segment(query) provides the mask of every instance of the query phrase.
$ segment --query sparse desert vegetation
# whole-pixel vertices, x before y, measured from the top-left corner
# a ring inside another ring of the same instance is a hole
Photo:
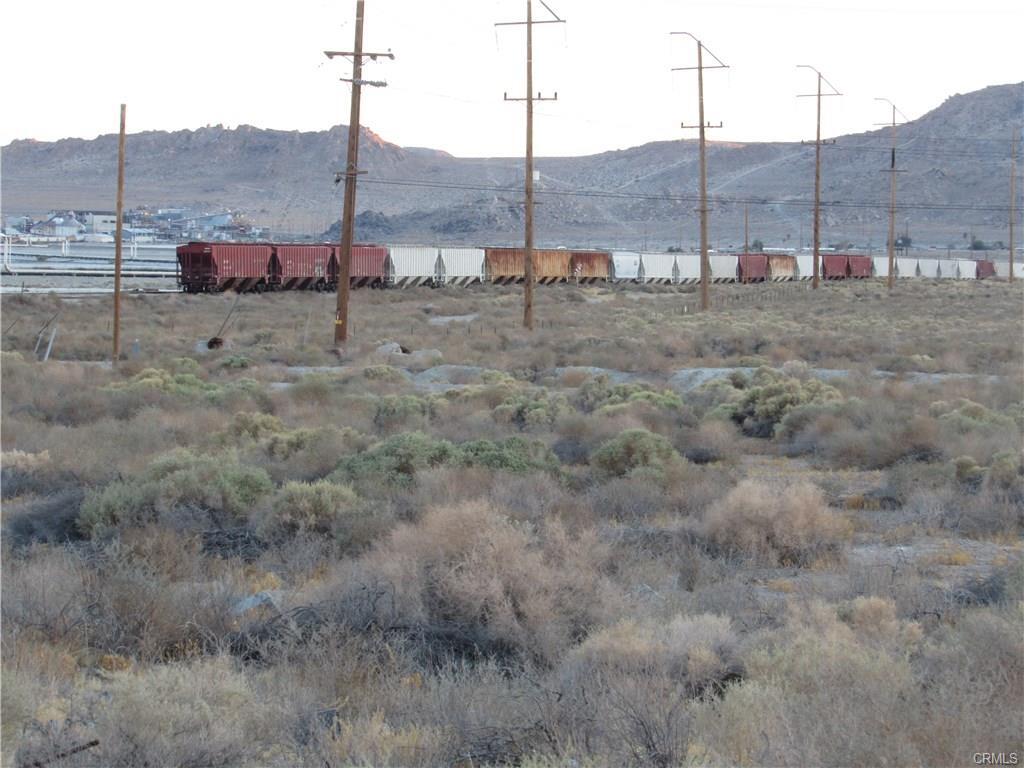
[[[360,291],[353,295],[355,339],[341,358],[329,351],[333,297],[297,294],[242,296],[224,349],[203,348],[236,299],[226,296],[137,296],[126,299],[124,336],[139,350],[110,368],[109,299],[4,296],[4,319],[23,318],[2,341],[2,730],[4,766],[418,766],[971,765],[975,752],[1020,753],[1024,747],[1024,465],[1024,294],[1006,283],[907,281],[890,296],[879,282],[804,287],[715,286],[723,304],[711,315],[682,314],[679,290],[560,286],[538,289],[539,329],[530,337],[518,328],[520,295],[515,289]],[[35,362],[35,330],[60,309],[60,328],[51,362]],[[471,322],[430,322],[471,313]]]

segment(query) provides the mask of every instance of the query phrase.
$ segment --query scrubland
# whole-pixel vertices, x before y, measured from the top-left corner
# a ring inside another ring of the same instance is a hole
[[[420,766],[973,765],[976,753],[1021,753],[1024,740],[1024,466],[1024,293],[1002,282],[912,282],[889,294],[879,282],[825,286],[815,295],[801,287],[716,286],[717,310],[694,316],[692,294],[669,289],[539,287],[535,333],[520,330],[520,290],[491,288],[355,292],[353,339],[340,357],[331,351],[333,296],[287,294],[241,297],[217,351],[198,344],[218,331],[235,297],[140,296],[125,298],[124,360],[109,367],[109,298],[5,297],[2,369],[2,730],[4,766]],[[59,310],[59,329],[49,363],[32,355],[39,327]],[[391,341],[409,354],[380,349]]]

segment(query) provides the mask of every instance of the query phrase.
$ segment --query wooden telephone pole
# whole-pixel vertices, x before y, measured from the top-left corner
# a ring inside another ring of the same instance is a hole
[[[891,108],[891,121],[887,123],[880,123],[875,125],[891,125],[892,142],[891,147],[890,167],[887,171],[890,175],[890,194],[888,248],[888,269],[887,286],[890,290],[894,287],[895,277],[895,228],[896,206],[896,193],[897,175],[900,171],[896,167],[896,143],[897,137],[896,128],[897,124],[896,115],[899,111],[893,102],[883,97],[876,97],[875,101],[883,101],[889,104]],[[901,111],[900,115],[906,119]]]
[[[122,260],[123,218],[123,204],[125,155],[126,104],[120,104],[120,121],[118,167],[116,207],[115,244],[114,303],[113,310],[113,339],[112,364],[116,366],[120,356],[120,303]]]
[[[533,259],[534,245],[534,219],[533,120],[533,101],[557,101],[557,92],[551,97],[544,97],[539,93],[534,97],[533,86],[532,28],[536,24],[565,23],[543,0],[538,0],[551,15],[552,19],[534,20],[532,12],[532,0],[526,0],[526,21],[496,23],[495,26],[526,26],[526,96],[522,98],[509,98],[507,93],[504,94],[504,101],[526,101],[526,145],[524,193],[525,197],[524,268],[524,307],[523,324],[526,329],[532,331],[534,326],[533,309],[534,284],[535,280]]]
[[[354,237],[354,225],[357,177],[360,172],[358,168],[358,153],[360,126],[361,86],[366,85],[380,87],[386,86],[385,82],[363,80],[362,75],[364,57],[374,60],[380,57],[394,59],[393,53],[363,53],[364,0],[357,0],[354,51],[323,51],[329,59],[339,56],[350,58],[354,64],[352,78],[340,78],[345,82],[350,82],[352,86],[349,124],[348,128],[346,168],[344,174],[344,197],[341,226],[338,285],[334,336],[335,346],[339,347],[347,340],[349,327],[348,322],[352,248]]]
[[[697,46],[697,67],[675,67],[671,71],[690,71],[696,69],[698,76],[698,125],[681,124],[682,129],[695,128],[699,129],[700,223],[701,259],[700,265],[701,281],[701,311],[707,311],[710,307],[709,285],[710,281],[710,266],[708,252],[708,216],[706,154],[706,142],[705,129],[723,127],[721,122],[716,126],[706,123],[704,114],[703,73],[704,69],[721,69],[728,68],[720,59],[704,46],[702,42],[689,32],[671,32],[672,35],[686,35],[695,41]],[[705,50],[718,64],[704,66],[702,56]]]
[[[1016,131],[1015,131],[1011,141],[1011,167],[1010,190],[1009,249],[1008,278],[1009,282],[1013,283],[1015,279],[1014,270],[1015,249],[1014,237],[1016,218],[1016,196],[1017,156],[1017,145],[1018,139]]]
[[[835,87],[815,68],[809,65],[797,65],[798,68],[809,68],[817,74],[817,89],[815,94],[799,94],[798,97],[816,97],[816,103],[815,175],[813,219],[813,268],[812,289],[818,289],[820,281],[820,198],[821,176],[821,148],[822,144],[821,133],[821,102],[822,96],[836,96],[841,95]],[[822,85],[823,81],[832,89],[832,93],[822,93]]]

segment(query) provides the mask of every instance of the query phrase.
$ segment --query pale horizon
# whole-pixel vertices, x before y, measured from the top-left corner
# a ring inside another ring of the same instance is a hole
[[[668,69],[695,65],[695,44],[668,31],[691,30],[731,68],[705,72],[706,120],[725,127],[708,132],[709,140],[738,143],[799,141],[814,138],[814,100],[795,97],[815,90],[814,74],[795,65],[815,65],[845,95],[824,100],[822,134],[831,137],[873,130],[889,116],[878,95],[893,100],[908,119],[916,119],[954,95],[1021,80],[1017,31],[1024,17],[1016,2],[983,0],[967,8],[948,1],[901,0],[890,6],[847,7],[842,0],[812,2],[696,1],[683,8],[666,0],[642,0],[627,11],[609,3],[562,0],[548,3],[568,22],[535,28],[535,89],[560,99],[536,105],[536,155],[571,156],[625,149],[650,142],[696,138],[678,126],[696,122],[696,74]],[[121,13],[119,5],[102,0],[78,24],[73,4],[59,0],[45,17],[66,22],[48,28],[45,41],[17,30],[34,28],[43,16],[22,5],[7,11],[7,39],[0,53],[0,70],[25,74],[31,86],[17,89],[10,73],[0,141],[87,138],[116,133],[119,103],[128,103],[128,133],[189,130],[216,125],[290,131],[322,131],[348,122],[347,60],[326,60],[322,50],[352,47],[354,1],[295,0],[284,13],[272,4],[182,2],[171,15],[133,11],[132,24],[103,23]],[[495,28],[493,22],[519,20],[525,4],[508,0],[427,4],[396,0],[367,0],[365,50],[394,51],[396,60],[368,64],[365,77],[388,81],[388,88],[365,88],[361,124],[394,145],[441,150],[457,157],[516,157],[522,155],[523,107],[501,99],[522,95],[524,48],[522,27]]]

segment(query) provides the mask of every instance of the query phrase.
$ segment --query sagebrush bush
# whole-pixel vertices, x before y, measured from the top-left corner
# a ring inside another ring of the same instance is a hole
[[[520,429],[535,427],[550,427],[561,416],[569,411],[569,403],[563,394],[551,393],[541,388],[518,393],[507,398],[492,411],[493,418],[500,423],[510,424]]]
[[[361,513],[359,498],[351,487],[322,480],[311,483],[288,482],[274,495],[269,514],[259,523],[258,530],[261,535],[274,538],[302,533],[329,534],[344,526],[346,519]]]
[[[661,436],[642,429],[631,429],[624,432],[602,444],[591,456],[591,463],[605,474],[612,476],[624,476],[635,470],[650,468],[655,470],[663,468],[667,463],[680,460],[679,455],[668,440]]]
[[[793,565],[807,565],[819,557],[837,552],[849,534],[849,524],[829,509],[819,488],[805,481],[797,481],[787,485],[747,479],[731,489],[722,500],[709,506],[703,525],[704,534],[723,552],[744,554],[769,562]]]
[[[176,510],[213,516],[226,524],[244,522],[255,504],[272,490],[273,483],[265,471],[240,464],[234,454],[196,454],[184,448],[155,459],[138,478],[114,482],[99,490],[90,492],[83,503],[79,517],[79,526],[86,535],[92,536],[123,526],[139,525],[156,520],[160,515],[172,515]]]
[[[541,530],[513,522],[483,500],[428,510],[417,524],[401,526],[365,557],[360,577],[365,586],[349,585],[360,592],[369,584],[385,584],[394,598],[378,603],[376,620],[424,635],[431,654],[485,655],[512,656],[549,665],[600,622],[617,603],[617,592],[601,572],[608,551],[590,531],[572,539],[555,519],[547,522]]]
[[[651,385],[635,383],[611,384],[609,378],[605,373],[589,379],[579,387],[576,398],[577,406],[585,412],[599,411],[614,412],[615,407],[639,402],[648,403],[657,410],[670,411],[682,410],[683,404],[679,395],[671,390],[656,390]]]

